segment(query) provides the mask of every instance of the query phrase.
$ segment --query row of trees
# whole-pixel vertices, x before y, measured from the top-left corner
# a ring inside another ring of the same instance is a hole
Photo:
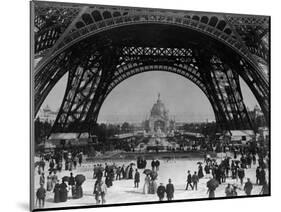
[[[42,122],[38,117],[35,121],[34,125],[35,137],[35,145],[37,145],[45,141],[46,137],[48,137],[51,131],[52,125],[48,122]]]
[[[110,137],[117,134],[130,133],[135,131],[134,126],[128,123],[129,122],[124,122],[124,123],[120,125],[120,124],[108,124],[100,123],[102,124],[95,123],[92,128],[92,134],[97,135],[95,136],[101,137],[105,136],[106,137]]]
[[[182,130],[190,132],[199,133],[200,133],[206,136],[214,136],[218,130],[217,125],[215,122],[211,122],[209,123],[187,123],[180,127],[179,130]]]

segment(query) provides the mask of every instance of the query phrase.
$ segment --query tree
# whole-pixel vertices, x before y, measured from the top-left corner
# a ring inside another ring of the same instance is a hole
[[[52,125],[48,122],[42,122],[39,117],[35,120],[34,125],[35,133],[34,131],[35,137],[35,144],[37,145],[41,143],[45,140],[45,138],[49,136],[51,131]]]
[[[129,123],[128,122],[124,122],[121,127],[121,131],[122,133],[126,133],[130,131],[131,129],[131,127]]]

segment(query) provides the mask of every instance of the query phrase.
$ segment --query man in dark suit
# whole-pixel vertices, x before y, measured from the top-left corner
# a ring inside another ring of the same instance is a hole
[[[138,188],[139,186],[140,179],[140,175],[137,169],[135,170],[134,183],[135,188]]]
[[[164,185],[162,184],[164,183],[160,183],[160,185],[157,189],[157,194],[159,198],[159,201],[163,201],[166,190]]]
[[[167,200],[170,201],[174,198],[174,186],[171,182],[171,179],[169,179],[168,182],[169,182],[166,186],[166,188]]]
[[[189,170],[188,171],[187,181],[186,190],[188,190],[188,186],[190,185],[190,186],[193,191],[192,181],[192,177]]]

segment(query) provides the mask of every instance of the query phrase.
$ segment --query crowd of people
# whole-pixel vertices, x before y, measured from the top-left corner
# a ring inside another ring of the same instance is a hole
[[[71,172],[69,177],[62,178],[61,183],[57,176],[57,172],[61,172],[63,167],[63,160],[64,164],[65,170],[70,171],[76,169],[77,165],[82,166],[83,154],[82,152],[78,152],[74,150],[75,151],[58,151],[51,153],[46,154],[42,154],[38,157],[41,159],[34,164],[37,166],[37,172],[39,176],[39,187],[36,192],[36,204],[39,208],[43,208],[45,204],[46,192],[54,192],[54,201],[55,203],[67,201],[68,197],[68,191],[71,190],[73,198],[80,198],[84,195],[80,183],[75,180],[73,175]],[[48,171],[48,177],[45,176],[45,171]],[[45,170],[47,164],[48,170]]]
[[[238,195],[237,190],[243,190],[247,196],[251,195],[254,186],[258,185],[262,186],[260,193],[265,194],[269,193],[268,183],[266,179],[266,170],[269,165],[268,154],[261,151],[257,152],[245,151],[245,149],[241,152],[234,151],[231,157],[227,156],[223,158],[211,158],[206,154],[203,161],[198,162],[198,170],[187,170],[187,174],[185,190],[197,190],[199,186],[203,185],[198,183],[202,178],[209,179],[205,188],[209,198],[214,198],[215,194],[216,188],[222,185],[226,185],[225,192],[225,197],[234,197]],[[126,164],[118,165],[114,163],[101,163],[93,165],[93,176],[94,182],[93,194],[97,204],[105,204],[108,189],[113,185],[114,181],[125,180],[132,180],[132,187],[138,188],[143,184],[142,194],[153,194],[158,196],[159,201],[163,201],[166,198],[168,202],[174,199],[175,188],[172,183],[172,179],[169,179],[166,187],[162,181],[158,186],[158,176],[160,168],[160,161],[152,159],[150,167],[147,167],[147,162],[143,157],[135,162],[131,162]],[[40,208],[44,207],[45,198],[47,192],[53,192],[53,200],[55,203],[68,201],[68,193],[70,190],[73,198],[83,198],[83,191],[82,187],[83,179],[78,181],[71,171],[76,169],[78,165],[81,166],[83,159],[83,154],[79,152],[74,153],[63,151],[51,154],[39,156],[41,161],[37,162],[39,178],[39,187],[36,192],[37,201]],[[245,174],[245,170],[253,166],[256,166],[256,180],[255,185]],[[63,171],[64,164],[64,170],[69,171],[70,175],[58,180],[57,172]],[[45,178],[46,165],[48,162],[48,176]],[[141,174],[145,174],[144,182],[141,182]],[[246,182],[243,181],[247,178]]]

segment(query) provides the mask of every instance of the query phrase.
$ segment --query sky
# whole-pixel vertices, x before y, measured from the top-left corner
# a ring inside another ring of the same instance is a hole
[[[179,75],[173,73],[157,71],[153,71],[135,75],[117,85],[106,98],[101,108],[98,118],[98,123],[121,123],[126,121],[131,123],[136,122],[140,122],[147,118],[153,105],[156,101],[159,93],[161,99],[169,111],[169,116],[179,122],[197,122],[214,121],[215,119],[211,104],[203,92],[191,81]],[[41,107],[45,107],[48,105],[52,110],[57,111],[59,108],[63,98],[68,75],[66,74],[56,85],[45,100]],[[257,102],[247,85],[240,78],[241,87],[245,105],[251,109],[257,104]]]

